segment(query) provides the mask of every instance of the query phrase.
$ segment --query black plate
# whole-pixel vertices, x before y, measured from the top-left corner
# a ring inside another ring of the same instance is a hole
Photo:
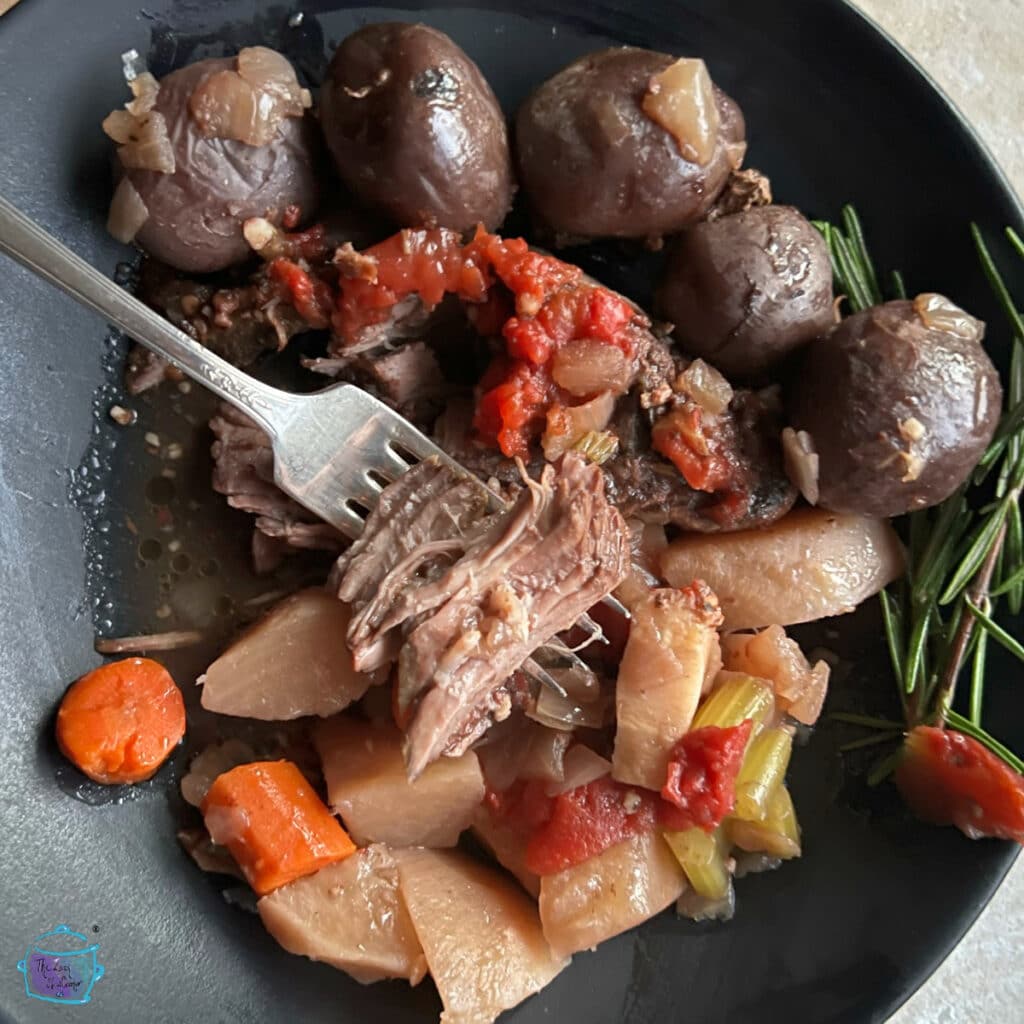
[[[53,708],[66,684],[93,664],[92,635],[187,625],[196,618],[215,640],[237,608],[264,587],[244,573],[247,522],[211,503],[189,504],[206,490],[205,437],[194,395],[139,404],[140,426],[122,432],[104,416],[118,392],[117,363],[124,346],[98,320],[6,262],[0,277],[0,456],[0,685],[2,689],[0,1016],[7,1020],[202,1021],[424,1021],[439,1009],[429,984],[411,993],[403,983],[362,988],[338,972],[280,952],[255,918],[228,904],[215,881],[198,873],[174,842],[182,812],[172,785],[184,753],[152,783],[93,807],[103,797],[63,766],[51,740]],[[906,58],[855,12],[835,0],[610,2],[556,0],[339,10],[337,3],[307,3],[302,25],[288,27],[289,10],[260,3],[150,0],[144,11],[125,0],[26,0],[0,20],[0,181],[5,194],[96,265],[111,270],[127,254],[104,235],[108,149],[98,121],[124,99],[118,55],[131,47],[151,56],[154,71],[251,42],[278,43],[315,77],[326,47],[371,17],[419,17],[451,33],[481,65],[509,110],[539,81],[582,52],[612,40],[704,55],[716,80],[742,104],[748,118],[751,163],[771,174],[779,201],[794,202],[813,215],[834,217],[847,199],[858,203],[882,262],[905,270],[910,288],[944,291],[991,322],[991,351],[1004,358],[1007,339],[968,244],[967,223],[975,219],[992,235],[1007,222],[1022,228],[1021,213],[1003,179],[960,118]],[[852,735],[826,723],[795,759],[794,788],[806,839],[803,861],[740,883],[738,919],[727,926],[693,926],[668,915],[583,955],[545,991],[508,1016],[509,1021],[881,1021],[932,971],[984,905],[1011,862],[1014,849],[917,826],[887,790],[869,791],[863,784],[864,761],[842,761],[835,748]],[[87,1007],[70,1010],[28,999],[15,966],[34,937],[59,923],[96,938],[106,970]],[[838,622],[829,645],[857,662],[850,679],[834,689],[829,706],[886,709],[892,702],[877,617],[869,608]],[[1007,679],[1020,671],[995,665],[990,718],[1010,743],[1024,744],[1024,715]],[[162,432],[164,459],[146,453],[145,430]],[[171,439],[193,443],[180,461],[165,457]],[[199,655],[174,662],[181,682],[196,669]],[[177,535],[191,563],[175,562],[167,543]],[[629,268],[599,252],[596,261],[614,275]],[[151,481],[172,469],[172,486]],[[1024,295],[1024,273],[1011,282]]]

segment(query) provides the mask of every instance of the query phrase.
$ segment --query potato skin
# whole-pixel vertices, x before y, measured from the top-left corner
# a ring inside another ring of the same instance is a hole
[[[829,335],[807,347],[788,396],[790,420],[795,429],[808,431],[819,457],[819,505],[834,511],[892,517],[944,501],[967,477],[991,439],[1000,415],[1002,391],[997,372],[980,344],[984,326],[979,323],[976,337],[964,337],[930,325],[918,314],[913,301],[899,299],[847,317]]]
[[[466,232],[482,222],[491,231],[501,223],[511,206],[514,183],[505,119],[495,96],[476,64],[446,35],[425,25],[392,22],[367,25],[343,40],[333,56],[320,95],[320,118],[327,144],[341,177],[357,198],[388,215],[399,226],[440,226]]]
[[[718,143],[709,162],[704,167],[684,159],[673,136],[644,113],[640,104],[651,80],[676,60],[670,55],[633,47],[619,47],[596,52],[578,59],[538,87],[517,112],[515,140],[520,180],[538,224],[563,241],[602,237],[655,238],[676,232],[707,214],[741,155],[746,126],[740,108],[720,90],[715,90],[720,120]]]
[[[135,242],[154,258],[187,273],[213,272],[246,260],[252,253],[241,232],[242,223],[249,217],[264,216],[277,222],[287,205],[298,204],[305,219],[315,208],[318,196],[316,169],[317,140],[314,126],[301,118],[285,117],[272,144],[256,147],[231,139],[204,137],[189,112],[189,98],[200,82],[217,71],[235,69],[235,58],[202,60],[166,75],[161,81],[155,109],[165,116],[177,166],[173,174],[135,169],[125,171],[147,207],[150,215],[137,234]]]
[[[793,207],[769,205],[755,208],[692,226],[681,234],[665,272],[658,298],[661,315],[675,324],[675,337],[686,353],[703,358],[737,381],[758,378],[797,348],[825,334],[834,323],[831,261],[822,235]]]

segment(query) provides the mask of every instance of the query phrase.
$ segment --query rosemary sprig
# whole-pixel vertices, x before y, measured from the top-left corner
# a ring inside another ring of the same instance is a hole
[[[1014,337],[1005,413],[969,484],[965,484],[939,506],[907,516],[908,564],[905,580],[880,594],[886,640],[908,729],[922,723],[946,724],[976,739],[1019,772],[1024,773],[1024,761],[988,733],[982,726],[987,656],[991,639],[1024,661],[1024,646],[995,621],[997,603],[1004,597],[1011,614],[1018,614],[1024,604],[1024,530],[1019,502],[1024,481],[1024,316],[1019,312],[976,224],[970,231],[984,273],[1009,322]],[[842,210],[841,225],[815,221],[831,253],[836,291],[856,312],[884,301],[874,260],[869,255],[861,222],[851,206]],[[896,735],[889,720],[869,716],[836,714],[832,718],[878,731],[879,735],[847,744],[845,750],[882,743]],[[957,680],[968,663],[971,669],[967,717],[952,709]],[[878,763],[869,775],[872,785],[887,776],[896,762],[891,755]],[[979,499],[976,489],[995,469],[994,499]],[[897,271],[889,276],[892,296],[905,299],[907,293],[902,276]],[[1005,234],[1017,254],[1024,258],[1024,241],[1009,227]]]

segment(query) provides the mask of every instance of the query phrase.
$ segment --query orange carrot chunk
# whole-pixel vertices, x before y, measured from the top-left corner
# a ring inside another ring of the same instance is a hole
[[[66,692],[57,714],[56,737],[62,753],[86,775],[96,782],[107,784],[132,784],[151,778],[184,736],[186,721],[184,702],[180,691],[165,668],[153,660],[135,657],[105,664],[81,677]]]
[[[355,845],[294,764],[283,761],[245,763],[217,777],[208,791],[202,806],[205,823],[213,841],[227,847],[257,894],[262,896],[293,880],[345,859],[356,850]]]

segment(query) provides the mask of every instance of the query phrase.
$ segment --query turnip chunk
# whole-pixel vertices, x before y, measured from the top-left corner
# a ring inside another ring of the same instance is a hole
[[[342,818],[351,836],[358,845],[382,841],[394,847],[414,846],[447,847],[456,845],[461,832],[468,827],[486,789],[477,756],[472,750],[457,758],[442,757],[430,765],[415,782],[408,782],[402,751],[402,736],[393,726],[378,726],[342,716],[316,725],[313,739],[322,761],[329,803]]]
[[[510,1009],[549,983],[569,962],[553,955],[543,934],[535,905],[510,878],[457,852],[416,849],[397,852],[401,891],[444,1006],[442,1024],[491,1024],[503,1010]]]
[[[473,834],[503,867],[512,874],[527,892],[536,899],[540,890],[540,878],[528,869],[525,862],[526,848],[531,833],[528,829],[519,827],[496,815],[485,804],[476,809],[472,824]]]
[[[725,669],[769,680],[773,685],[778,706],[794,718],[807,725],[813,725],[820,714],[827,691],[830,670],[827,662],[819,661],[812,667],[796,642],[787,636],[781,626],[773,625],[756,634],[736,633],[724,638],[722,643],[723,661]]]
[[[728,631],[776,624],[787,625],[847,613],[900,575],[904,566],[903,548],[890,522],[854,515],[838,514],[819,509],[798,509],[769,528],[718,534],[691,534],[673,541],[660,556],[662,576],[673,586],[685,586],[697,577],[706,581],[719,598]]]
[[[285,950],[344,970],[363,985],[387,978],[405,978],[415,986],[426,974],[426,960],[399,890],[397,866],[390,852],[383,845],[373,845],[344,860],[281,887],[259,900],[256,907],[266,928]]]
[[[201,678],[203,708],[219,713],[263,720],[286,720],[308,715],[330,716],[362,697],[373,680],[372,676],[356,672],[345,640],[350,614],[349,608],[322,589],[306,589],[288,597],[234,641]]]
[[[665,783],[670,751],[690,726],[708,670],[720,664],[717,628],[723,619],[713,593],[699,582],[685,590],[657,589],[631,605],[632,623],[620,667],[616,687],[617,720],[612,775],[618,781],[659,791]]]
[[[677,860],[659,833],[648,832],[629,839],[578,865],[542,878],[539,905],[544,934],[556,955],[568,955],[597,945],[646,921],[677,900],[686,886],[686,880]]]

